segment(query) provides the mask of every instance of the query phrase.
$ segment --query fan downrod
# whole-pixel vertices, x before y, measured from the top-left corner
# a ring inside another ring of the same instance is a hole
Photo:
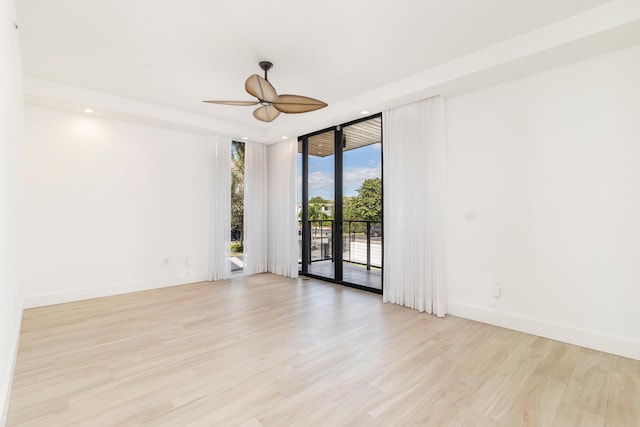
[[[269,70],[273,67],[273,64],[269,61],[261,61],[260,60],[259,65],[262,70],[264,70],[265,76],[265,80],[269,80],[267,78],[267,74]]]

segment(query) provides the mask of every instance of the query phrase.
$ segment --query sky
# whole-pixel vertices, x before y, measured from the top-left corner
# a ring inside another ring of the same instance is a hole
[[[365,179],[381,177],[381,147],[379,143],[343,152],[343,196],[357,196],[357,190]],[[309,198],[319,196],[329,200],[334,200],[334,156],[321,157],[309,156]],[[299,195],[301,195],[302,175],[302,156],[298,154],[298,185]]]

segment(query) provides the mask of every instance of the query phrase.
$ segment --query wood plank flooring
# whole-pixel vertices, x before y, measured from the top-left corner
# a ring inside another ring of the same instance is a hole
[[[33,309],[25,311],[7,426],[234,426],[249,427],[298,426],[640,426],[640,362],[451,316],[440,319],[395,305],[381,303],[381,296],[305,278],[294,280],[265,274],[215,283],[207,282]]]

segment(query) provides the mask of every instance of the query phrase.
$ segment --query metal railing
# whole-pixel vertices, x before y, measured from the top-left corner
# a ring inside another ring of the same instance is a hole
[[[382,268],[382,227],[380,221],[353,220],[344,220],[342,223],[343,261],[364,266],[369,270],[373,267]],[[334,220],[309,220],[310,236],[310,262],[333,260],[334,233],[335,235]],[[302,221],[299,221],[298,227],[299,245],[299,262],[302,262]]]

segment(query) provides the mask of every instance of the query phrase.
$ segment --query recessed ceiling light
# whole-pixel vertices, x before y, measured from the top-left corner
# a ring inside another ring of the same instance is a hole
[[[365,110],[364,110],[360,112],[362,113],[360,114],[364,115],[369,114],[369,111]]]
[[[282,136],[283,141],[284,140],[288,139],[288,137],[286,136]]]
[[[93,109],[89,108],[85,108],[83,111],[86,113],[93,113],[94,111]]]
[[[250,139],[246,136],[243,136],[242,138],[243,140],[247,140]]]

